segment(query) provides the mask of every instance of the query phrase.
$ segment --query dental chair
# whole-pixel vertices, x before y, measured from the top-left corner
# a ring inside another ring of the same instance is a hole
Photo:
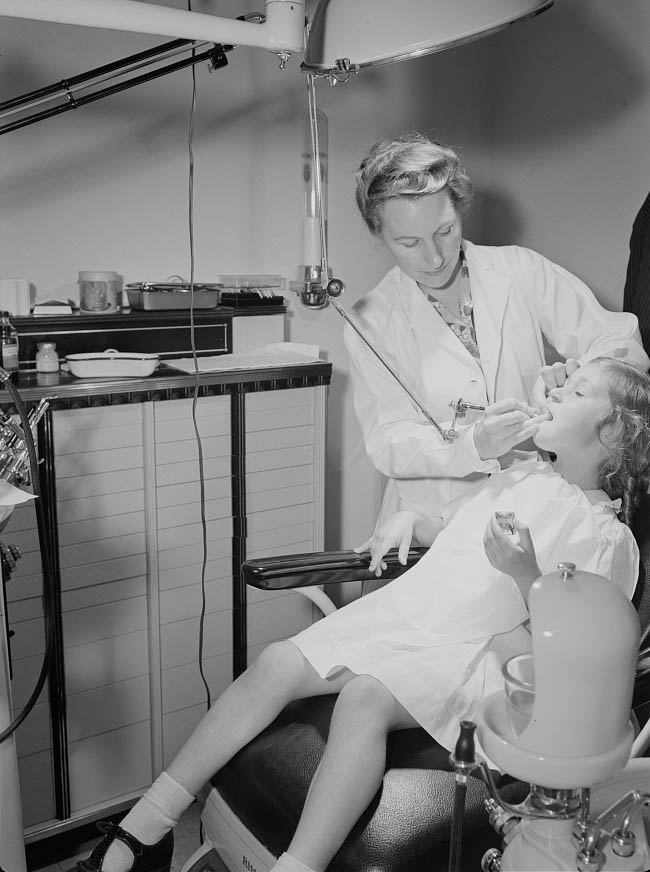
[[[313,776],[323,753],[335,696],[322,696],[291,703],[277,719],[210,780],[201,797],[204,844],[183,868],[183,872],[216,872],[225,866],[232,872],[267,872],[291,841]],[[456,782],[448,753],[422,729],[405,729],[389,735],[386,773],[380,790],[329,866],[329,872],[448,872],[449,855]],[[245,582],[266,590],[375,579],[367,570],[368,557],[350,552],[334,552],[249,560],[241,567]],[[650,741],[650,680],[650,496],[638,512],[634,531],[641,553],[640,576],[634,599],[642,629],[633,706],[640,732],[631,753],[641,757]],[[482,778],[469,775],[463,820],[462,869],[479,870],[484,853],[502,842],[491,825],[484,804],[490,794]],[[510,804],[523,801],[531,785],[494,772],[501,796]],[[406,568],[399,564],[396,554],[387,555],[388,569],[383,578],[395,578],[417,561],[425,549],[412,549]]]

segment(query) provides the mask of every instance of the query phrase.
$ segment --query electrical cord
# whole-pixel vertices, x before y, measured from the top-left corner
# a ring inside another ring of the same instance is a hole
[[[53,577],[51,545],[47,532],[43,503],[41,497],[37,454],[28,417],[23,402],[8,373],[0,368],[0,378],[15,404],[23,431],[28,454],[32,488],[36,497],[35,508],[43,574],[44,617],[46,645],[40,672],[33,691],[19,714],[0,734],[0,744],[10,737],[24,721],[38,700],[48,675],[53,655],[55,627],[53,616],[54,609],[53,596]]]
[[[201,608],[199,618],[198,651],[198,662],[199,672],[206,696],[206,708],[209,709],[211,704],[211,692],[204,669],[205,623],[207,605],[206,590],[207,546],[207,526],[205,506],[205,479],[203,451],[197,416],[200,382],[200,377],[196,345],[194,309],[195,259],[194,228],[194,152],[193,148],[197,100],[196,73],[193,65],[191,69],[192,79],[191,104],[188,131],[188,228],[190,267],[190,339],[195,378],[192,405],[192,419],[198,454],[199,484],[199,499],[202,535],[201,596]],[[187,0],[188,11],[192,11],[191,0]]]

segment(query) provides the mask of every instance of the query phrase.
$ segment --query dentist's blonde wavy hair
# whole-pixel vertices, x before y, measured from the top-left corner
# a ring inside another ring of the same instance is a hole
[[[470,177],[461,165],[458,156],[454,150],[416,132],[405,134],[395,139],[376,142],[362,161],[356,175],[356,202],[363,219],[372,234],[377,235],[381,232],[383,204],[390,199],[406,196],[421,196],[434,193],[446,188],[453,204],[460,214],[464,214],[468,209],[472,199],[472,185]]]

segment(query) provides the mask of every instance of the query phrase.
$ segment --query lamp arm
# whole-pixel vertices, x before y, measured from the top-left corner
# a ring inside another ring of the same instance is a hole
[[[214,71],[227,65],[226,51],[232,46],[213,45],[204,52],[198,53],[193,50],[196,44],[186,40],[177,40],[73,77],[4,102],[0,104],[0,123],[6,118],[13,118],[0,126],[1,135],[73,109],[77,109],[89,103],[206,60],[210,61],[210,70]],[[167,57],[171,54],[192,51],[191,55],[181,60],[150,70],[139,75],[133,75],[134,71],[158,63],[158,56]],[[110,83],[102,88],[97,87],[103,83]]]
[[[299,54],[304,50],[305,0],[266,0],[265,22],[244,21],[141,2],[141,0],[103,0],[99,2],[84,0],[0,0],[0,16],[56,22],[65,24],[143,33],[220,43],[264,48],[275,53]]]

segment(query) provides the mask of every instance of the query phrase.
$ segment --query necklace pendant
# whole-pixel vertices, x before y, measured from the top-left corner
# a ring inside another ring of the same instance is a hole
[[[471,299],[464,299],[460,304],[460,311],[461,317],[465,319],[469,319],[472,317],[473,309],[473,303]]]
[[[466,279],[469,277],[469,270],[465,254],[463,249],[461,247],[460,252],[461,276]]]

